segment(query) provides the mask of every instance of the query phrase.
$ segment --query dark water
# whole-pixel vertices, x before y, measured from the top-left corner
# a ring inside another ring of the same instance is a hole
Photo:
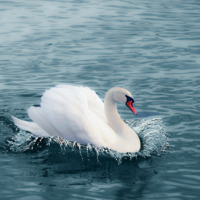
[[[18,0],[12,1],[0,1],[0,149],[0,195],[2,199],[28,200],[59,199],[157,199],[171,199],[176,200],[200,198],[200,65],[200,4],[199,0],[151,1],[122,1],[118,0],[98,1],[59,1],[41,0],[32,1]],[[50,145],[48,140],[32,138],[31,134],[18,130],[11,120],[12,115],[22,119],[28,120],[26,111],[31,105],[40,103],[40,98],[44,90],[61,83],[87,86],[95,90],[102,99],[107,90],[114,86],[120,86],[130,91],[134,96],[136,109],[138,113],[137,118],[121,104],[118,108],[122,118],[129,121],[134,120],[140,124],[144,120],[152,120],[162,118],[160,125],[165,126],[170,147],[165,152],[148,157],[124,158],[120,164],[111,156],[103,154],[98,157],[95,151],[89,157],[83,150],[80,155],[79,149],[62,149],[62,145],[53,141]]]

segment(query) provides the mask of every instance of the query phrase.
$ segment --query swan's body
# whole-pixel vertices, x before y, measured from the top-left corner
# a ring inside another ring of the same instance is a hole
[[[13,118],[16,125],[20,128],[33,133],[34,135],[41,136],[59,136],[71,141],[76,141],[82,144],[90,143],[99,148],[103,146],[110,148],[119,152],[136,152],[140,150],[140,140],[137,135],[120,117],[117,111],[117,107],[116,102],[118,101],[125,104],[136,114],[133,104],[134,101],[130,92],[122,88],[116,87],[109,90],[106,94],[104,104],[95,92],[86,87],[78,87],[67,85],[59,85],[49,90],[46,90],[41,99],[40,107],[31,106],[28,111],[28,115],[34,122],[23,121],[14,117]]]

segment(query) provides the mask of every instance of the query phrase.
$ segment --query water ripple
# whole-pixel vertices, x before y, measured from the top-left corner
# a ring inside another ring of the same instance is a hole
[[[44,149],[49,145],[50,151],[52,146],[58,145],[58,149],[53,153],[56,154],[58,153],[65,154],[75,151],[79,153],[82,160],[86,159],[88,160],[91,156],[95,156],[98,162],[101,164],[99,160],[102,156],[112,157],[116,160],[118,164],[122,163],[123,158],[128,158],[131,160],[140,156],[144,158],[149,157],[152,155],[160,156],[169,146],[167,139],[165,130],[161,119],[150,119],[152,120],[130,121],[126,121],[137,133],[141,139],[142,147],[140,151],[135,153],[128,152],[126,153],[120,153],[111,149],[107,148],[102,148],[98,149],[90,144],[85,146],[78,143],[79,142],[68,141],[62,138],[53,136],[54,137],[35,137],[21,130],[9,143],[9,148],[14,152],[24,152],[31,151],[35,152],[40,151]]]

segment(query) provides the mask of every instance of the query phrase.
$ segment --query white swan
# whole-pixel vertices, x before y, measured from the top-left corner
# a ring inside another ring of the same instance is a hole
[[[40,107],[31,106],[28,110],[28,115],[34,122],[23,121],[14,117],[13,118],[15,124],[22,129],[30,132],[37,136],[59,136],[71,141],[76,141],[82,144],[86,144],[88,143],[92,144],[98,148],[104,146],[123,153],[128,152],[136,152],[140,150],[140,140],[138,136],[120,117],[117,111],[116,101],[127,105],[136,115],[136,112],[133,104],[134,102],[133,98],[130,92],[122,88],[118,87],[111,88],[106,94],[104,104],[95,92],[87,87],[78,87],[67,85],[57,85],[57,86],[45,91],[41,99]]]

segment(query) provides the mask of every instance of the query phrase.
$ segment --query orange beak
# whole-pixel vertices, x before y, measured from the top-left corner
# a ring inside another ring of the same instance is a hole
[[[127,102],[126,104],[132,112],[136,115],[137,115],[137,113],[134,107],[134,105],[132,101]]]

